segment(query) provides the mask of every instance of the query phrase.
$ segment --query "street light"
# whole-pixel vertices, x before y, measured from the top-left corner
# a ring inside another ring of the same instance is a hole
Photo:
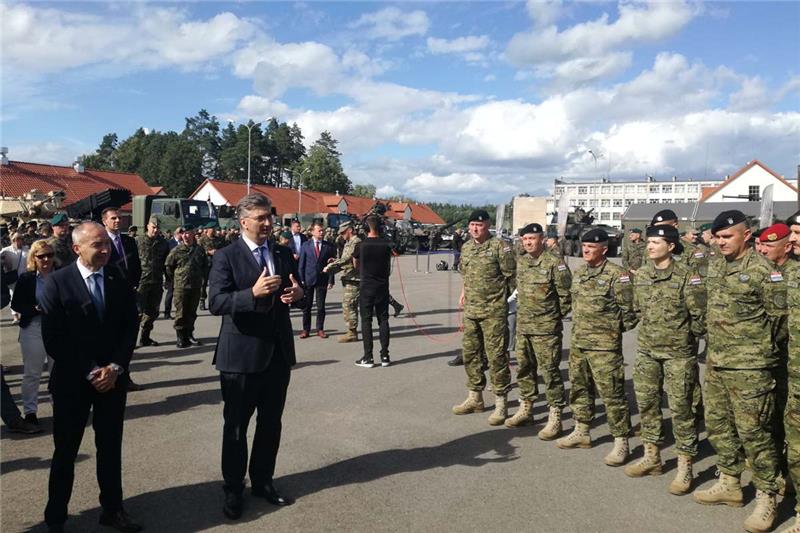
[[[252,128],[263,123],[261,122],[250,123],[253,121],[251,119],[247,124],[243,124],[248,130],[248,154],[247,177],[247,194],[250,194],[251,186],[251,138]],[[270,117],[270,118],[266,120],[270,120],[274,117]],[[233,123],[233,120],[229,120],[229,122]]]

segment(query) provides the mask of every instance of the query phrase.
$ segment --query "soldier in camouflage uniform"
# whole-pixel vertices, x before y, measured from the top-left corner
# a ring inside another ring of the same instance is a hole
[[[590,426],[595,409],[594,385],[603,400],[611,434],[614,438],[613,450],[604,458],[608,466],[620,466],[626,462],[629,452],[628,439],[631,429],[630,415],[624,388],[625,381],[622,350],[622,333],[635,327],[638,319],[633,311],[633,292],[629,274],[621,267],[606,260],[609,236],[603,229],[597,228],[585,233],[581,238],[583,259],[587,262],[578,269],[573,276],[572,291],[573,324],[569,357],[570,405],[576,426],[571,434],[557,441],[557,445],[562,449],[591,447]]]
[[[644,259],[646,252],[646,243],[641,240],[642,230],[638,228],[630,230],[628,242],[623,246],[622,257],[622,267],[629,271],[635,271],[640,268]]]
[[[70,264],[76,260],[77,256],[73,250],[72,245],[72,241],[69,223],[69,220],[66,214],[60,213],[52,217],[50,221],[53,228],[53,236],[47,242],[53,248],[55,255],[54,261],[56,269],[61,268]]]
[[[343,287],[342,303],[343,317],[348,328],[348,332],[337,341],[342,343],[359,341],[357,332],[358,324],[359,294],[359,271],[354,267],[353,258],[353,252],[361,240],[355,233],[352,222],[346,221],[339,226],[338,233],[346,242],[339,258],[324,267],[323,272],[334,274],[341,271],[342,273],[340,277]]]
[[[793,257],[784,269],[787,288],[788,332],[788,394],[784,417],[785,438],[787,446],[787,453],[788,469],[796,491],[800,484],[800,210],[787,220],[790,231],[789,239],[792,246]],[[797,499],[795,510],[797,514],[794,525],[787,529],[782,533],[800,533],[800,499]]]
[[[202,233],[197,239],[197,243],[206,253],[208,259],[207,264],[207,270],[204,272],[201,289],[199,309],[204,311],[208,309],[206,308],[208,276],[210,272],[212,259],[215,252],[227,244],[224,239],[215,233],[219,225],[215,222],[210,222],[202,229]]]
[[[678,459],[677,473],[669,488],[670,494],[681,495],[688,493],[692,482],[692,459],[698,452],[698,435],[692,410],[692,392],[696,386],[696,355],[691,334],[699,337],[705,335],[705,319],[706,297],[704,284],[700,274],[671,258],[678,241],[678,232],[673,226],[651,226],[646,231],[649,261],[637,271],[634,281],[634,309],[640,321],[638,333],[638,347],[633,374],[637,405],[641,416],[641,438],[644,444],[644,455],[642,459],[627,466],[624,472],[631,477],[662,474],[662,464],[659,448],[664,439],[661,409],[662,383],[668,398]]]
[[[140,340],[140,346],[158,346],[157,342],[150,338],[150,333],[153,328],[153,324],[158,315],[158,310],[163,294],[164,272],[165,262],[170,250],[167,242],[159,230],[159,219],[155,216],[151,216],[146,227],[145,233],[137,237],[137,245],[142,271],[139,283],[138,292],[141,313],[140,318],[140,325],[141,329]]]
[[[481,361],[481,354],[484,350],[489,360],[492,389],[496,397],[494,410],[488,421],[490,425],[502,425],[507,417],[506,396],[510,388],[510,373],[506,341],[508,298],[515,288],[515,272],[516,262],[510,244],[498,238],[493,238],[489,231],[491,222],[487,211],[479,209],[472,212],[469,221],[470,240],[463,245],[459,270],[465,280],[460,301],[464,308],[463,359],[467,378],[468,397],[464,402],[453,407],[453,413],[457,415],[482,412],[484,408],[482,391],[487,384]]]
[[[516,257],[517,298],[516,353],[518,364],[517,379],[520,396],[520,409],[504,423],[508,427],[517,427],[532,421],[532,409],[537,393],[537,366],[541,371],[545,387],[549,413],[547,425],[537,434],[541,440],[551,440],[557,437],[561,431],[561,412],[565,404],[565,389],[559,368],[562,344],[562,318],[571,311],[571,272],[565,263],[544,248],[543,231],[541,225],[533,223],[526,226],[519,231],[523,246],[522,254]]]
[[[707,311],[708,353],[704,389],[706,427],[709,440],[717,454],[718,482],[708,490],[696,490],[693,498],[699,503],[741,506],[744,502],[739,478],[745,467],[745,457],[749,460],[756,489],[756,508],[743,524],[748,531],[766,531],[770,529],[776,514],[776,493],[778,488],[779,462],[773,435],[775,400],[775,386],[774,367],[779,364],[777,353],[773,348],[773,323],[786,314],[786,285],[780,274],[774,275],[770,262],[747,245],[750,235],[745,216],[739,211],[723,211],[714,221],[712,228],[725,260],[711,262],[706,280],[708,299]]]
[[[182,242],[169,253],[166,260],[165,271],[167,276],[172,282],[173,288],[175,312],[174,327],[176,331],[178,348],[184,348],[192,344],[199,345],[200,343],[193,335],[203,276],[206,271],[208,262],[206,252],[196,242],[194,227],[186,224],[185,231],[181,234]]]

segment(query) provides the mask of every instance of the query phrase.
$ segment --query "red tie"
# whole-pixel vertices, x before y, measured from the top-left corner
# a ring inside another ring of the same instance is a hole
[[[320,254],[320,243],[319,241],[315,241],[315,256],[318,258]]]

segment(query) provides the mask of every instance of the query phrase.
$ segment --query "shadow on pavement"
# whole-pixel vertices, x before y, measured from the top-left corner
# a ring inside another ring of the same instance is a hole
[[[42,458],[38,457],[29,457],[25,458],[6,461],[0,463],[0,469],[4,475],[10,472],[21,470],[31,471],[33,470],[50,469],[51,457]],[[89,458],[90,456],[86,454],[79,453],[76,458],[75,463],[81,462]]]

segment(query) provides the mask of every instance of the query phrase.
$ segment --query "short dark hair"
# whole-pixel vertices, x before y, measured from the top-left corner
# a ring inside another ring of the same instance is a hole
[[[367,216],[365,221],[370,231],[377,231],[380,225],[380,219],[376,214],[371,214]]]
[[[309,228],[313,229],[315,227],[319,227],[324,229],[324,226],[322,222],[318,221],[314,221],[311,225],[312,226]]]
[[[120,208],[116,207],[112,206],[113,207],[108,207],[102,210],[101,215],[101,220],[105,219],[107,213],[112,212],[118,212]]]
[[[246,218],[246,215],[251,211],[257,209],[264,209],[270,212],[272,204],[268,197],[259,193],[251,193],[241,198],[237,204],[236,209],[236,213],[237,219]]]

